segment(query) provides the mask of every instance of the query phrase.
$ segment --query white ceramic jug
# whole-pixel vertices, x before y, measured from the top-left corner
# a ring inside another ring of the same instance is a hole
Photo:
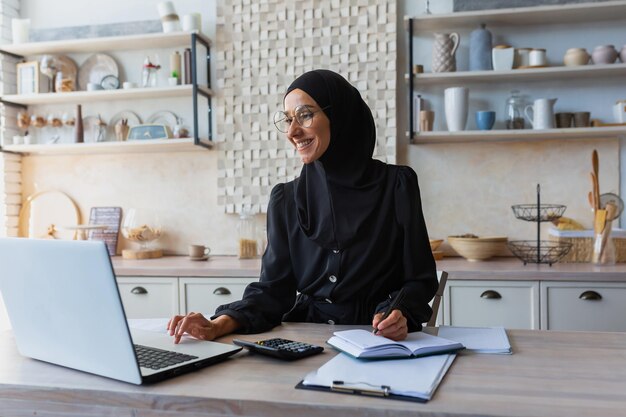
[[[535,100],[533,105],[526,106],[524,113],[526,117],[534,128],[532,129],[550,129],[555,127],[554,105],[557,100],[556,98],[541,98]],[[533,116],[529,115],[529,111],[532,111]]]
[[[626,100],[620,100],[618,101],[617,101],[613,108],[614,117],[615,123],[626,123]]]

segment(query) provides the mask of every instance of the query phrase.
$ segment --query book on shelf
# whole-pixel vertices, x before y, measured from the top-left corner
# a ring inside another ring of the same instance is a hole
[[[512,349],[506,331],[503,327],[468,327],[446,326],[440,326],[438,332],[439,336],[462,343],[465,347],[467,352],[480,353],[503,354],[512,354]]]
[[[464,348],[463,344],[440,337],[421,332],[409,333],[406,339],[401,341],[395,341],[381,336],[375,335],[369,331],[361,329],[349,330],[334,332],[334,335],[326,342],[331,346],[356,358],[363,359],[376,359],[405,358],[426,356],[446,353],[455,352]]]

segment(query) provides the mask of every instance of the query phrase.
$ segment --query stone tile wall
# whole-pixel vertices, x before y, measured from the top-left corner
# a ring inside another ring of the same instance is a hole
[[[273,113],[281,108],[284,91],[295,78],[306,71],[318,68],[330,69],[343,75],[359,90],[372,110],[377,128],[377,145],[374,157],[393,164],[396,156],[396,4],[395,0],[370,1],[366,0],[236,0],[219,3],[215,47],[217,70],[215,88],[217,96],[215,101],[217,133],[220,153],[218,171],[218,203],[224,206],[225,213],[238,213],[244,211],[265,212],[272,185],[296,178],[301,168],[301,164],[290,144],[272,124]]]

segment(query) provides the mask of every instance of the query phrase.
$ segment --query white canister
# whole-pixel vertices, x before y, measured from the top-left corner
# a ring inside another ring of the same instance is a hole
[[[494,71],[501,71],[510,70],[513,68],[514,54],[514,48],[508,45],[496,45],[492,50],[492,63]]]
[[[514,68],[522,68],[530,66],[530,54],[531,48],[515,48]]]
[[[613,108],[614,117],[615,123],[626,123],[626,100],[620,100],[618,101],[617,101]]]
[[[444,106],[447,126],[450,132],[461,131],[465,130],[468,113],[469,89],[465,87],[451,87],[444,90]]]
[[[547,60],[546,49],[538,48],[532,48],[529,53],[529,66],[536,67],[541,67],[547,65]]]
[[[164,1],[157,4],[158,13],[159,13],[161,20],[164,33],[176,32],[181,30],[180,21],[173,4],[171,1]]]
[[[183,16],[182,21],[182,27],[183,31],[189,31],[187,32],[196,31],[201,32],[201,13],[191,13]]]
[[[12,40],[14,44],[17,44],[29,42],[29,36],[31,21],[30,19],[25,19],[13,18],[11,22],[12,24]]]

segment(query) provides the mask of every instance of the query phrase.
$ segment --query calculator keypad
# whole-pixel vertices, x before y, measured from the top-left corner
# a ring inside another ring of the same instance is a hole
[[[322,352],[325,349],[322,347],[303,342],[296,341],[279,338],[273,338],[254,342],[250,342],[236,339],[232,341],[237,345],[242,346],[259,353],[276,357],[290,360],[303,358],[312,355]]]

